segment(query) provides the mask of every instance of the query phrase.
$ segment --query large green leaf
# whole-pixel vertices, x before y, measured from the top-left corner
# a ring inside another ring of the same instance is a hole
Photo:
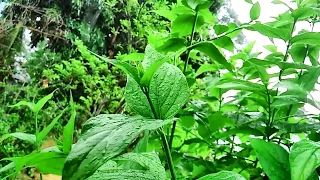
[[[48,95],[40,99],[34,106],[34,112],[37,113],[41,110],[46,103],[53,97],[54,92],[53,92]]]
[[[107,115],[103,114],[90,119],[87,122],[84,126],[78,142],[74,145],[66,161],[63,172],[63,180],[80,180],[85,179],[92,175],[95,171],[112,158],[116,157],[126,150],[144,130],[154,130],[162,126],[171,122],[170,120],[153,120],[140,117],[128,117],[117,114],[109,114]]]
[[[212,174],[207,175],[200,178],[197,180],[245,180],[245,178],[239,174],[236,173],[231,171],[220,171],[220,172]]]
[[[223,48],[231,52],[235,51],[234,50],[234,45],[230,37],[226,36],[223,36],[223,37],[213,40],[213,43],[220,47],[221,48]]]
[[[219,63],[220,64],[224,65],[226,69],[227,69],[231,72],[232,72],[232,68],[231,65],[221,53],[215,46],[213,43],[209,42],[203,42],[198,44],[192,47],[197,50],[198,50],[203,53],[204,53],[210,57],[213,60]]]
[[[37,143],[36,142],[36,135],[32,134],[25,133],[21,132],[16,132],[14,133],[6,134],[1,137],[1,141],[2,141],[10,137],[14,137],[22,140],[27,141],[33,144]]]
[[[258,23],[256,23],[248,28],[249,30],[253,30],[257,31],[261,34],[267,36],[271,38],[277,38],[285,40],[283,41],[289,40],[290,36],[290,31],[289,29],[281,28],[275,28],[264,24]]]
[[[231,90],[244,90],[254,92],[265,92],[265,86],[264,86],[260,84],[254,83],[247,81],[245,81],[237,79],[222,79],[217,83],[215,87],[218,88],[226,89]]]
[[[120,179],[119,180],[127,179],[138,180],[162,180],[166,179],[166,173],[164,167],[163,167],[159,158],[155,153],[128,153],[120,156],[112,160],[121,162],[126,161],[132,162],[132,163],[140,165],[141,168],[135,168],[140,166],[126,167],[118,166],[103,168],[101,168],[86,180],[103,180],[107,179],[114,180]]]
[[[293,37],[290,41],[291,44],[299,44],[316,45],[320,45],[320,33],[318,32],[308,32],[300,34],[299,34]]]
[[[189,96],[189,89],[187,81],[185,77],[179,68],[170,64],[166,63],[161,65],[157,71],[153,75],[150,81],[149,89],[148,94],[150,98],[150,102],[145,94],[137,84],[129,78],[127,83],[125,96],[129,107],[135,112],[142,116],[149,118],[155,118],[153,112],[154,109],[158,119],[168,119],[173,117],[187,101]],[[154,106],[151,109],[150,103]]]
[[[299,7],[299,8],[294,10],[292,13],[292,15],[295,19],[296,20],[304,20],[308,18],[310,18],[310,16],[311,16],[316,12],[312,9],[314,8],[308,7]]]
[[[197,11],[201,10],[202,9],[206,9],[210,7],[210,5],[214,2],[211,0],[182,0],[182,4],[185,5],[185,6]]]
[[[275,180],[281,180],[290,179],[290,174],[289,157],[289,153],[279,145],[259,139],[251,139],[250,141],[252,146],[256,153],[258,159],[264,171],[268,176],[270,179]]]
[[[320,164],[320,144],[307,140],[303,140],[299,142],[294,144],[290,153],[290,158],[291,178],[293,180],[303,180],[308,178]]]

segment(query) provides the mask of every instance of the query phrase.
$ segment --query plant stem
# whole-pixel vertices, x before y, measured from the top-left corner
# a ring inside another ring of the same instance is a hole
[[[168,166],[171,174],[171,178],[174,180],[176,180],[176,175],[175,175],[173,163],[171,154],[171,150],[170,150],[166,136],[163,131],[162,129],[158,131],[161,137],[164,150],[166,155],[167,161]]]
[[[198,16],[198,12],[196,12],[195,17],[193,24],[191,35],[190,41],[188,43],[188,47],[191,46],[194,38],[195,30]],[[176,127],[177,121],[174,121],[172,127],[170,136],[169,141],[169,147],[171,150],[172,146],[173,140]],[[184,64],[183,73],[185,74],[187,67],[190,57],[190,55],[191,49],[189,49],[187,53],[187,58]]]

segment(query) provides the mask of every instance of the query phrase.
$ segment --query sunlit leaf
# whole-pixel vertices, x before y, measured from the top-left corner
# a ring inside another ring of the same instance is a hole
[[[299,34],[293,37],[290,41],[291,44],[303,44],[316,45],[320,45],[320,33],[318,32],[305,32],[307,33]]]
[[[253,5],[250,11],[250,16],[251,20],[257,20],[259,18],[261,9],[259,2],[258,2],[254,4]]]

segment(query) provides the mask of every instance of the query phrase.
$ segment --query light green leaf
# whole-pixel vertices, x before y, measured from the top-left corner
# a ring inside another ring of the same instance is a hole
[[[0,169],[0,174],[2,174],[2,173],[13,169],[16,168],[16,164],[13,162],[10,163],[6,165],[1,168]]]
[[[226,116],[227,115],[222,114],[222,112],[215,112],[215,113],[208,116],[209,127],[211,131],[212,133],[213,131],[213,133],[226,126],[230,126],[233,125],[234,121]]]
[[[14,137],[22,140],[27,141],[33,144],[37,143],[36,142],[36,136],[34,134],[30,134],[21,132],[16,132],[14,133],[6,134],[1,137],[1,141],[2,141],[10,137]]]
[[[71,115],[69,120],[66,126],[64,127],[63,132],[63,153],[68,154],[71,150],[73,142],[73,137],[75,122],[76,114],[76,110],[75,105],[73,101],[73,98],[71,92],[70,93],[70,99]]]
[[[226,131],[218,134],[216,137],[218,137],[220,139],[225,139],[231,137],[233,135],[240,134],[251,135],[260,136],[264,136],[264,135],[260,130],[253,128],[252,128],[248,126],[239,126],[241,127],[236,127]]]
[[[36,139],[36,140],[38,143],[42,141],[45,137],[51,130],[61,117],[64,113],[66,109],[65,109],[56,117],[55,117],[53,121],[40,132],[37,134]]]
[[[248,26],[248,30],[253,30],[257,31],[261,34],[269,37],[270,38],[277,38],[281,39],[285,41],[289,40],[290,36],[290,30],[286,28],[276,28],[263,24],[259,23],[256,23],[249,27]]]
[[[245,178],[239,174],[236,173],[231,171],[220,171],[220,172],[212,174],[207,175],[200,178],[197,180],[245,180]]]
[[[314,124],[306,123],[297,123],[279,122],[274,122],[274,127],[279,128],[277,129],[283,130],[288,133],[303,133],[312,131],[316,131],[320,129],[320,124],[318,123],[312,123]]]
[[[299,44],[316,45],[320,45],[320,33],[318,32],[305,32],[307,33],[299,34],[293,37],[290,41],[291,44]]]
[[[309,68],[308,71],[304,72],[300,78],[299,77],[298,82],[303,89],[304,90],[307,92],[314,90],[315,85],[318,81],[319,75],[320,77],[320,72],[319,67],[311,67],[313,68]]]
[[[39,100],[34,106],[34,112],[37,113],[41,110],[46,103],[53,97],[54,92],[53,92],[48,95]]]
[[[188,35],[191,35],[194,22],[194,21],[196,17],[194,14],[181,14],[173,21],[172,26],[172,32],[175,33],[179,33],[179,35],[180,37]],[[201,16],[200,15],[197,19],[197,21],[196,25],[195,30],[198,30],[204,23],[204,18]]]
[[[118,56],[117,59],[123,61],[142,61],[144,58],[144,53],[129,53],[131,54],[126,54]]]
[[[213,28],[216,34],[216,35],[220,35],[228,31],[229,27],[228,29],[228,26],[224,25],[217,24],[219,25],[214,25]]]
[[[315,46],[313,47],[309,47],[308,56],[310,60],[310,62],[311,62],[313,66],[318,66],[319,64],[319,60],[318,62],[319,58],[320,46]]]
[[[252,0],[244,0],[248,3],[253,4]]]
[[[217,88],[219,88],[231,90],[244,90],[254,92],[264,92],[265,90],[265,86],[260,84],[254,83],[247,81],[240,80],[236,79],[222,79],[214,86]]]
[[[297,44],[293,45],[290,49],[289,52],[294,62],[304,62],[306,57],[305,56],[307,52],[307,47],[305,45],[301,44]]]
[[[289,153],[279,145],[274,143],[268,142],[263,141],[265,140],[257,139],[251,139],[250,141],[252,146],[255,151],[260,164],[261,164],[262,168],[269,178],[275,180],[279,180],[290,179],[290,174],[289,157]]]
[[[172,12],[174,11],[166,10],[154,10],[151,12],[153,12],[161,16],[166,18],[171,21],[173,21],[176,17],[176,15]]]
[[[309,140],[301,140],[301,141],[294,144],[290,153],[290,158],[291,178],[293,180],[298,180],[307,179],[314,171],[320,164],[320,146],[319,144]]]
[[[243,50],[245,53],[250,54],[251,53],[254,46],[256,42],[257,41],[253,41],[249,43]]]
[[[160,52],[174,52],[180,50],[182,48],[186,47],[186,40],[184,38],[174,37],[172,38],[171,38],[165,41],[164,44],[157,48],[156,50]]]
[[[197,44],[192,47],[194,49],[198,50],[203,53],[204,53],[210,57],[213,60],[219,63],[220,64],[225,65],[223,66],[231,72],[232,72],[232,68],[231,65],[220,52],[215,46],[213,43],[209,42],[204,42]]]
[[[17,104],[9,106],[10,107],[15,107],[24,106],[28,106],[31,111],[35,112],[35,107],[34,109],[35,104],[31,102],[23,101],[18,102]]]
[[[212,1],[210,0],[182,0],[182,4],[185,5],[185,6],[197,11],[198,11],[202,9],[208,9],[212,3]]]
[[[304,20],[309,18],[316,12],[312,9],[314,8],[308,7],[300,7],[297,9],[293,10],[292,15],[292,17],[296,20]]]
[[[276,53],[277,51],[277,46],[273,45],[265,45],[264,48],[271,52]]]
[[[129,179],[132,180],[162,180],[166,179],[166,173],[164,167],[163,167],[159,158],[155,153],[126,153],[112,160],[117,161],[121,161],[119,162],[127,161],[140,165],[140,169],[135,168],[136,166],[131,167],[127,167],[123,169],[121,167],[105,168],[99,170],[87,179],[90,180],[106,180],[104,179],[117,180]]]
[[[223,36],[223,37],[213,40],[213,43],[218,46],[231,52],[235,51],[234,50],[234,44],[231,39],[231,38],[227,36]]]
[[[95,173],[95,171],[108,161],[117,156],[126,150],[143,131],[148,130],[154,130],[171,122],[171,120],[153,120],[140,117],[128,117],[117,114],[103,114],[90,119],[86,123],[83,128],[78,142],[74,145],[66,161],[63,172],[63,180],[82,180],[87,178]]]
[[[253,5],[250,11],[250,16],[251,20],[257,20],[259,18],[261,9],[260,4],[258,1],[257,3],[253,4]]]

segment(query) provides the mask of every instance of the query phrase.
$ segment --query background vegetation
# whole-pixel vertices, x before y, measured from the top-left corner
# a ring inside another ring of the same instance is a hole
[[[319,21],[320,3],[316,0],[295,0],[296,7],[291,7],[279,0],[274,1],[275,5],[285,5],[288,9],[268,23],[261,23],[259,19],[261,8],[259,2],[245,1],[252,4],[250,15],[251,21],[243,24],[238,23],[218,24],[216,16],[223,1],[189,0],[176,1],[168,0],[129,0],[125,1],[111,0],[93,0],[88,2],[79,0],[60,1],[56,0],[30,0],[14,1],[8,0],[0,21],[0,114],[0,133],[1,137],[0,156],[0,177],[6,179],[17,177],[21,173],[34,178],[39,171],[41,179],[43,174],[63,175],[63,179],[98,179],[102,177],[121,179],[133,174],[144,179],[279,179],[291,179],[296,180],[317,179],[320,173],[319,114],[306,114],[303,105],[308,104],[320,110],[320,104],[311,94],[319,83],[319,63],[320,33],[314,31],[314,27]],[[248,44],[245,48],[236,51],[234,43],[243,29],[257,32],[269,38],[274,43],[264,47],[271,53],[264,57],[257,53],[251,53],[254,43]],[[111,143],[118,148],[100,152],[93,148],[88,150],[85,155],[76,153],[88,146],[111,147]],[[309,28],[296,33],[296,24],[303,21],[311,24]],[[274,38],[286,42],[285,52],[280,52]],[[102,140],[92,132],[100,132],[103,127],[106,139]],[[46,149],[46,142],[53,142],[53,147],[59,150]],[[268,70],[277,67],[278,72]],[[157,120],[145,122],[145,118]],[[50,163],[55,162],[57,166],[51,167]],[[159,109],[153,107],[160,103]],[[108,128],[117,130],[108,132]],[[29,32],[30,39],[25,35]],[[228,59],[226,54],[232,54]],[[116,125],[120,122],[126,125]],[[91,168],[85,168],[89,163]]]

